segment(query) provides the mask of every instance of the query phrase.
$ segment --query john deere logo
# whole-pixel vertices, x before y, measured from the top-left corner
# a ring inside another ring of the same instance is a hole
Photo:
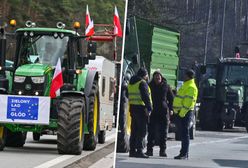
[[[26,84],[25,87],[26,90],[31,90],[31,84]]]

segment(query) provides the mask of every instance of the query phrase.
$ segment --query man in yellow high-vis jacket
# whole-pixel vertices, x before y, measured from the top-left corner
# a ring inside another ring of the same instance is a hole
[[[152,105],[151,94],[150,89],[147,83],[148,78],[148,74],[146,69],[142,68],[140,68],[136,75],[132,77],[128,86],[128,98],[130,106],[131,124],[130,146],[129,158],[130,157],[148,158],[148,156],[143,153],[143,149],[144,145],[143,146],[144,139],[146,135],[147,129],[147,120],[152,110]]]
[[[190,122],[192,122],[194,113],[193,114],[194,106],[195,106],[198,94],[198,90],[195,83],[194,78],[195,72],[192,70],[187,70],[185,73],[185,78],[184,83],[180,89],[174,99],[173,103],[173,107],[174,113],[178,115],[179,121],[181,125],[181,148],[180,153],[179,155],[174,157],[174,159],[186,159],[188,158],[189,146],[190,137],[189,132],[191,126]]]

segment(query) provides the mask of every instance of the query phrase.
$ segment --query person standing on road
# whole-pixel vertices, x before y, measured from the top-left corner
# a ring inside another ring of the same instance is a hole
[[[147,121],[152,110],[152,105],[151,94],[150,89],[147,83],[148,77],[148,73],[146,69],[142,68],[140,68],[135,76],[132,77],[128,86],[128,97],[130,106],[131,124],[130,146],[129,157],[148,158],[148,156],[143,153],[143,149],[144,145],[143,146],[144,139],[146,135],[147,129]]]
[[[155,71],[153,75],[153,78],[149,85],[151,89],[152,98],[153,106],[153,110],[150,117],[150,121],[148,125],[148,139],[147,150],[146,154],[149,156],[153,156],[153,147],[155,144],[155,135],[158,134],[159,136],[158,140],[160,149],[159,156],[166,157],[167,157],[166,150],[166,144],[168,128],[169,125],[170,111],[172,111],[172,107],[173,99],[174,96],[171,89],[166,80],[159,71]]]
[[[193,118],[193,110],[196,103],[197,98],[198,94],[198,90],[195,83],[194,79],[195,73],[193,70],[188,70],[185,72],[184,79],[185,77],[184,83],[178,92],[174,99],[173,104],[173,109],[175,114],[178,115],[179,121],[181,125],[181,148],[180,153],[179,155],[174,157],[174,159],[188,159],[189,147],[190,137],[189,132]]]

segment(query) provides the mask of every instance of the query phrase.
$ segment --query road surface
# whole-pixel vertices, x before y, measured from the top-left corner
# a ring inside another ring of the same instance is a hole
[[[103,149],[107,147],[108,155],[114,151],[114,144],[116,133],[116,129],[113,129],[111,132],[107,131],[106,140],[106,144],[98,144],[95,153],[103,153],[102,155],[96,154],[92,156],[95,151],[83,151],[81,155],[59,155],[57,151],[56,136],[46,135],[41,136],[41,140],[38,142],[32,141],[32,134],[28,133],[27,139],[25,144],[23,148],[13,148],[7,147],[2,151],[0,153],[0,168],[51,168],[49,167],[58,168],[64,167],[66,166],[71,167],[74,162],[79,161],[90,156],[90,161],[89,159],[84,163],[88,166],[92,166],[100,160],[105,157],[104,152],[107,153]],[[80,164],[82,167],[86,167],[82,161]],[[113,162],[113,157],[109,156],[108,159],[112,157],[112,164]]]
[[[180,146],[180,141],[170,140],[167,143],[168,148],[167,151],[168,158],[159,157],[159,148],[157,147],[154,148],[154,156],[147,159],[133,158],[129,158],[127,153],[118,153],[117,155],[116,168],[232,168],[248,168],[248,135],[244,128],[235,128],[235,130],[231,130],[223,132],[217,132],[197,131],[195,140],[192,140],[191,143],[189,156],[189,160],[174,160],[173,157],[179,154]]]

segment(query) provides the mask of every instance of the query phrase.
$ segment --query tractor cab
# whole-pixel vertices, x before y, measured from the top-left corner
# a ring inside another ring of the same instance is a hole
[[[77,74],[76,73],[76,69],[83,69],[88,59],[94,59],[93,55],[84,53],[82,49],[82,45],[84,38],[81,38],[76,31],[63,29],[64,27],[62,23],[58,23],[56,28],[44,28],[34,27],[35,23],[27,22],[26,24],[27,28],[21,28],[16,30],[16,37],[17,41],[16,54],[14,59],[13,57],[14,62],[13,69],[12,68],[14,78],[13,83],[12,90],[8,91],[13,94],[24,95],[37,95],[48,96],[49,94],[50,86],[56,64],[60,58],[62,66],[64,83],[71,85],[71,90],[75,89],[73,85],[73,80]]]
[[[245,118],[247,115],[248,89],[248,79],[247,75],[248,69],[248,59],[244,58],[224,58],[217,63],[210,66],[205,66],[206,72],[202,75],[202,79],[200,81],[200,95],[199,93],[201,105],[200,110],[200,124],[203,130],[217,130],[225,128],[233,128],[235,125],[240,126],[244,126],[244,123],[246,123]]]

